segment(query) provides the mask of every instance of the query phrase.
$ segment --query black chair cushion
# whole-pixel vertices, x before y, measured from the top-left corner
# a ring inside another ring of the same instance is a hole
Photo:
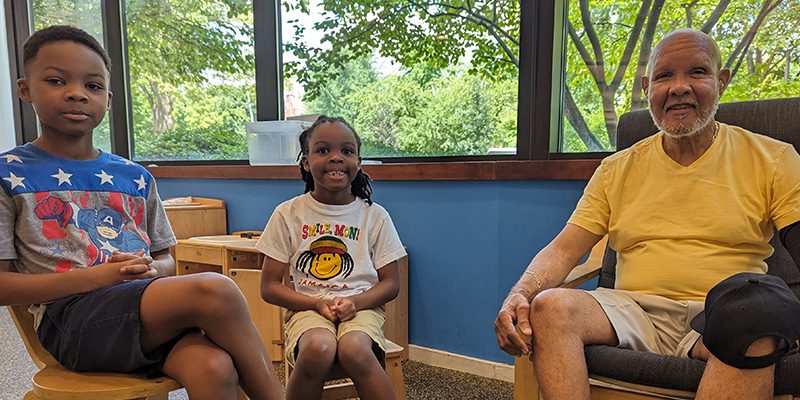
[[[585,350],[588,369],[590,374],[642,385],[696,392],[704,370],[705,362],[701,361],[630,350],[607,346],[587,346]],[[800,393],[800,363],[800,354],[796,353],[785,357],[777,365],[775,376],[775,386],[774,391],[775,395]]]

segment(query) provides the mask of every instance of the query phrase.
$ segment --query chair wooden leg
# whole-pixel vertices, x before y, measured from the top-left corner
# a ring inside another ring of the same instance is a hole
[[[516,357],[514,367],[514,400],[537,400],[541,399],[539,389],[538,381],[534,370],[533,363],[526,357]]]
[[[23,400],[40,400],[34,393],[33,391],[29,391],[24,395]]]
[[[396,357],[391,359],[386,359],[386,372],[392,384],[395,393],[398,400],[406,400],[406,390],[404,382],[404,378],[402,361],[402,357]]]
[[[169,396],[169,393],[163,393],[161,394],[155,395],[147,397],[145,400],[168,400]]]

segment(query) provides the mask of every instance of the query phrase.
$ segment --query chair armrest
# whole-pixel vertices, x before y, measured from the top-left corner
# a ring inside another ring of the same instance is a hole
[[[564,280],[559,287],[566,288],[573,288],[599,275],[602,265],[605,249],[607,245],[608,236],[606,235],[593,247],[587,259],[584,263],[578,265],[574,268],[572,270]]]

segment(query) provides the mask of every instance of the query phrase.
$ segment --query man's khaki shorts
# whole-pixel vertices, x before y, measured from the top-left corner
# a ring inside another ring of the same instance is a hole
[[[295,358],[298,353],[296,349],[300,338],[304,333],[311,329],[320,328],[330,331],[338,340],[347,333],[357,331],[366,333],[382,353],[385,353],[386,345],[383,329],[385,318],[385,311],[383,307],[358,311],[353,319],[345,322],[333,323],[314,310],[296,312],[286,311],[284,327],[286,334],[285,358],[290,365],[295,366]],[[381,361],[382,355],[378,360]]]
[[[587,292],[596,299],[609,319],[619,339],[618,347],[640,351],[646,351],[659,354],[688,358],[692,347],[702,335],[690,328],[690,321],[704,309],[704,302],[672,300],[666,297],[614,289],[599,288]]]

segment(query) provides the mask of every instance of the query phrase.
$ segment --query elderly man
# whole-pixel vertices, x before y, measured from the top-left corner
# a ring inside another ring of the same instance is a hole
[[[768,242],[776,226],[795,261],[800,260],[800,157],[791,145],[714,121],[720,96],[729,82],[731,71],[721,68],[721,55],[715,42],[703,33],[685,28],[667,35],[655,48],[650,58],[648,75],[641,80],[653,120],[661,132],[603,160],[589,182],[571,218],[555,239],[537,254],[505,300],[494,324],[500,347],[511,355],[532,355],[541,390],[546,399],[589,399],[589,390],[583,345],[602,344],[708,361],[696,398],[733,399],[772,399],[774,365],[757,369],[741,369],[725,364],[708,352],[699,333],[690,329],[690,320],[703,310],[703,300],[710,289],[728,277],[741,272],[766,273],[765,259],[773,252]],[[607,233],[610,245],[618,253],[616,288],[590,291],[556,288],[578,261]],[[755,340],[746,350],[748,356],[769,355],[785,344],[769,336]],[[515,323],[525,335],[532,335],[532,344],[526,343],[515,330]]]

